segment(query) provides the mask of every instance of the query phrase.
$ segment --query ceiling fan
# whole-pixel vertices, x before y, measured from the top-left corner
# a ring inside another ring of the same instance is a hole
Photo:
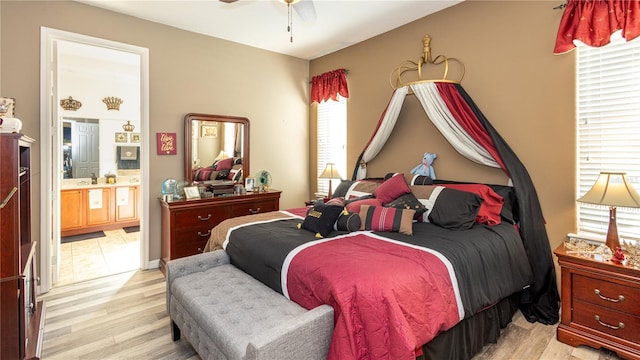
[[[287,5],[288,11],[288,21],[287,30],[290,34],[290,41],[293,42],[292,25],[292,14],[291,10],[292,6],[296,12],[303,22],[314,21],[317,16],[313,0],[277,0]],[[239,0],[218,0],[225,3],[233,3]]]

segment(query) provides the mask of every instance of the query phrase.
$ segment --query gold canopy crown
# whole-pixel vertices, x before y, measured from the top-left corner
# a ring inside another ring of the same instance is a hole
[[[443,55],[439,55],[432,59],[430,43],[432,38],[427,34],[423,39],[423,52],[417,63],[411,60],[407,60],[401,63],[390,75],[390,81],[392,88],[396,89],[411,84],[423,82],[449,82],[460,83],[464,77],[465,69],[464,64],[460,61],[454,58],[448,58]],[[423,79],[422,74],[422,66],[428,64],[439,65],[444,63],[444,71],[441,79],[430,79],[432,80]],[[449,72],[449,61],[459,64],[461,73],[459,77],[456,81],[447,79]],[[402,77],[405,73],[414,71],[417,72],[417,80],[405,82]]]

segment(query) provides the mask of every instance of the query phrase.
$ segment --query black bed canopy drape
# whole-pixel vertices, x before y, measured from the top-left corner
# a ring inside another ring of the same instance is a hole
[[[557,288],[554,264],[540,204],[534,185],[524,165],[506,142],[489,122],[460,84],[446,79],[446,73],[442,80],[421,80],[404,85],[401,80],[402,73],[407,72],[406,68],[397,71],[398,80],[390,101],[382,115],[371,138],[357,160],[352,177],[354,180],[366,177],[366,163],[373,159],[381,149],[391,133],[396,122],[406,95],[411,91],[416,95],[429,118],[455,149],[464,156],[477,163],[502,169],[511,179],[519,204],[520,231],[534,278],[532,286],[523,291],[521,310],[528,321],[554,325],[559,319],[559,296]],[[429,44],[430,40],[425,37],[425,50],[420,62],[414,63],[418,69],[425,63],[445,63],[448,71],[448,59],[440,56],[431,60]]]

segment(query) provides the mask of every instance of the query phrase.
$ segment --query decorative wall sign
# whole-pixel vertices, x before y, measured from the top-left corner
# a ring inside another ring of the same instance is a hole
[[[140,143],[141,139],[141,137],[140,133],[131,133],[131,136],[130,141],[133,143]]]
[[[117,97],[106,97],[101,100],[106,104],[108,110],[114,110],[119,111],[120,106],[123,102],[123,100]]]
[[[218,126],[216,125],[202,125],[201,128],[201,136],[204,138],[217,138],[218,134]]]
[[[64,99],[60,100],[60,106],[65,110],[73,111],[77,111],[82,105],[83,104],[79,101],[70,96],[66,99]]]
[[[177,138],[176,133],[158,132],[160,133],[156,133],[157,141],[157,155],[173,155],[177,154]]]
[[[12,117],[13,119],[15,116],[15,98],[0,97],[0,116]]]
[[[124,143],[128,142],[128,133],[122,132],[116,132],[115,135],[115,142],[118,143]]]

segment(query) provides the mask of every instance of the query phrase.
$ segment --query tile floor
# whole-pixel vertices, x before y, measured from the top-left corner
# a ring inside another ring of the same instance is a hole
[[[59,279],[53,286],[58,286],[88,280],[138,269],[140,256],[140,232],[127,233],[122,229],[105,231],[105,237],[91,239],[61,244],[61,262]]]

